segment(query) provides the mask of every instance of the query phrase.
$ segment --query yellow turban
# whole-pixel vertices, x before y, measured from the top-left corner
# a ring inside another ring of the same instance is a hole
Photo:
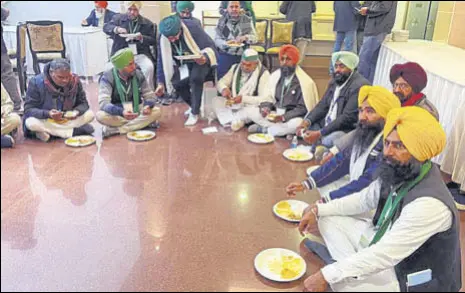
[[[142,6],[142,1],[125,1],[125,5],[127,9],[131,7],[131,6],[135,6],[139,11]]]
[[[383,87],[379,86],[371,86],[365,85],[360,88],[358,99],[358,104],[359,106],[366,100],[371,107],[381,116],[385,119],[391,109],[396,108],[400,108],[401,104],[398,97],[390,91]]]
[[[432,114],[424,109],[416,106],[393,109],[388,115],[384,130],[384,135],[385,139],[396,127],[400,139],[412,156],[421,162],[428,160],[440,154],[446,145],[446,135],[442,127]]]

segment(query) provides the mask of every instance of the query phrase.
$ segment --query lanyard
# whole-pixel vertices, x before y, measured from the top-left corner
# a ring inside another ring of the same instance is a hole
[[[140,26],[138,21],[130,21],[129,24],[130,29],[130,33],[133,34],[138,32]],[[136,23],[134,27],[133,24],[133,23]]]
[[[117,71],[114,67],[113,70],[113,74],[115,81],[117,91],[119,96],[122,103],[126,102],[130,91],[132,87],[133,95],[133,105],[134,111],[135,113],[139,113],[139,104],[140,100],[139,93],[139,87],[138,83],[137,76],[133,76],[131,81],[128,85],[127,87],[124,87],[119,76],[118,75]]]
[[[288,93],[292,84],[292,81],[295,75],[294,73],[293,75],[288,78],[284,78],[283,87],[282,85],[281,95],[280,108],[282,108],[284,99],[284,95]]]

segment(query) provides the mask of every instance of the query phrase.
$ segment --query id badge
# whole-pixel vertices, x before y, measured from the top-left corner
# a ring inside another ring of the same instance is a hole
[[[414,273],[407,275],[407,287],[411,287],[421,285],[430,282],[432,279],[432,273],[431,269],[426,269],[426,270]]]
[[[132,51],[134,55],[138,55],[137,46],[138,45],[134,43],[130,43],[129,46],[129,47]]]
[[[179,66],[180,80],[185,80],[183,79],[189,78],[189,70],[187,64],[185,64],[180,67]]]
[[[376,233],[376,231],[375,230],[371,228],[367,228],[362,234],[359,241],[359,246],[362,248],[368,248],[373,239]]]
[[[275,113],[279,116],[281,116],[285,114],[286,113],[286,109],[284,108],[277,108],[277,113]]]

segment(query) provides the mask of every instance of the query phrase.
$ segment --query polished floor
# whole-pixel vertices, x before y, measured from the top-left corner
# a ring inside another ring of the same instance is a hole
[[[187,106],[179,104],[163,108],[163,119],[155,140],[145,143],[130,142],[124,137],[116,137],[102,141],[99,126],[95,122],[97,145],[81,149],[67,148],[60,139],[46,144],[32,140],[20,140],[15,150],[1,150],[1,291],[272,291],[302,291],[302,281],[285,284],[270,283],[256,273],[253,266],[255,255],[265,249],[279,247],[290,249],[303,254],[308,264],[307,276],[317,271],[323,264],[301,246],[302,238],[294,225],[284,222],[273,215],[271,206],[285,197],[284,189],[288,183],[304,179],[308,164],[288,162],[281,155],[290,144],[287,140],[279,140],[272,145],[258,146],[247,142],[245,132],[231,133],[220,128],[218,133],[203,135],[201,129],[209,125],[204,121],[192,128],[184,128],[182,114]],[[93,111],[97,109],[96,84],[86,86]],[[309,202],[316,200],[317,193],[307,193],[297,198]],[[465,225],[465,214],[461,213],[461,222]],[[462,240],[465,233],[462,225]]]

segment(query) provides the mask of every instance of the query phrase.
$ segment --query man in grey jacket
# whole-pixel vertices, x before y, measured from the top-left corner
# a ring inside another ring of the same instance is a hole
[[[359,72],[372,83],[373,83],[380,48],[387,34],[391,33],[393,27],[395,22],[397,6],[397,1],[368,1],[364,4],[367,6],[360,8],[360,13],[367,16],[366,27],[365,25],[363,44],[360,53],[360,59]]]
[[[293,35],[295,46],[299,49],[300,55],[300,63],[305,57],[305,53],[307,48],[311,41],[312,37],[312,13],[316,13],[316,8],[315,1],[283,1],[280,8],[280,12],[286,16],[286,21],[295,21],[294,28],[294,37]]]

